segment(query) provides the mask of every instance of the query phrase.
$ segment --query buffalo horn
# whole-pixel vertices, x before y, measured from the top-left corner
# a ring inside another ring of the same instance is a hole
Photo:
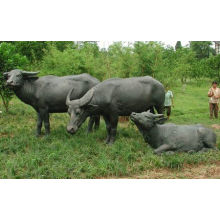
[[[93,88],[91,89],[79,100],[80,102],[79,101],[80,107],[81,107],[87,104],[91,101],[92,98],[94,93],[94,89]]]
[[[152,116],[155,118],[160,118],[165,116],[162,114],[156,114]]]
[[[68,93],[68,94],[66,98],[66,105],[70,105],[71,104],[70,95],[71,95],[73,90],[75,89],[73,87]]]
[[[21,71],[22,74],[27,76],[36,75],[40,72],[39,71],[37,72],[31,72],[25,71]]]

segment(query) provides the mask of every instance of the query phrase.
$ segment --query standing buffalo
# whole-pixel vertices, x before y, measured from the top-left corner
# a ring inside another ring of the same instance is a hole
[[[67,127],[67,132],[74,134],[89,115],[102,114],[106,124],[107,134],[106,144],[112,144],[115,140],[118,120],[118,116],[129,116],[133,112],[142,112],[155,107],[158,113],[163,113],[164,101],[165,94],[163,85],[159,82],[151,77],[146,76],[144,77],[138,77],[121,79],[119,78],[115,78],[106,80],[100,83],[96,86],[88,91],[82,98],[75,100],[71,100],[72,89],[68,94],[67,98],[66,103],[69,107],[68,112],[71,117],[69,124]]]
[[[195,125],[177,125],[169,123],[167,125],[162,123],[167,119],[161,114],[155,115],[149,112],[136,113],[132,113],[130,117],[133,122],[134,122],[146,141],[151,147],[155,149],[153,153],[160,154],[166,152],[189,152],[206,151],[210,149],[216,149],[216,134],[210,129],[206,128],[199,124]]]
[[[31,105],[36,111],[38,116],[37,127],[37,135],[41,135],[42,121],[44,123],[46,134],[50,133],[49,113],[60,113],[67,112],[67,107],[65,103],[66,97],[70,89],[74,88],[74,93],[71,94],[71,99],[78,99],[84,95],[87,91],[99,83],[99,80],[87,74],[74,75],[59,77],[51,75],[40,77],[37,76],[38,72],[29,72],[16,69],[9,72],[3,73],[7,80],[7,85],[12,89],[13,89],[17,97],[27,104]],[[98,128],[99,122],[100,117],[96,116],[92,118],[90,118],[88,130],[90,132],[95,121],[95,128]]]

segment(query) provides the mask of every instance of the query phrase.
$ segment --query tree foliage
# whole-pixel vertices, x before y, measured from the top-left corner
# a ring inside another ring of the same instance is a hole
[[[98,47],[97,42],[52,41],[25,41],[23,42],[0,42],[1,47],[0,56],[0,71],[10,70],[17,67],[24,67],[28,62],[28,70],[40,70],[42,75],[54,74],[60,76],[75,74],[88,73],[101,80],[115,77],[119,77],[123,78],[128,77],[144,76],[149,75],[159,80],[165,84],[173,84],[178,80],[185,84],[192,79],[198,80],[206,77],[220,80],[220,59],[219,55],[215,56],[211,41],[202,41],[190,42],[190,46],[182,47],[181,41],[177,41],[175,48],[170,46],[167,47],[160,42],[152,42],[154,41],[142,42],[138,41],[132,44],[125,44],[122,42],[115,42],[107,48],[101,49]]]
[[[48,47],[48,42],[44,41],[16,41],[11,43],[16,47],[16,51],[20,54],[27,57],[28,59],[31,63],[40,61],[43,57]]]
[[[209,55],[213,55],[215,54],[215,50],[211,47],[212,43],[212,41],[191,41],[190,43],[190,47],[195,53],[197,58],[200,59],[208,58],[211,56]]]
[[[175,50],[181,49],[182,47],[181,41],[177,41],[176,45],[175,46]]]
[[[6,110],[7,111],[8,111],[9,105],[9,101],[11,100],[13,93],[6,87],[5,82],[6,80],[3,75],[4,72],[9,71],[13,69],[19,68],[23,68],[27,65],[28,61],[26,57],[16,52],[16,48],[13,44],[4,42],[0,44],[0,95],[4,106]]]
[[[207,61],[208,66],[209,64],[210,70],[208,73],[210,74],[208,76],[218,80],[220,83],[220,54],[218,54],[218,55],[210,57]]]

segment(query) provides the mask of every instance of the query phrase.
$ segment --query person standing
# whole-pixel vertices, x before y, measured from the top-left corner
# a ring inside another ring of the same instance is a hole
[[[220,89],[218,87],[218,83],[215,81],[212,82],[212,87],[210,88],[208,92],[209,102],[210,118],[211,119],[213,119],[213,112],[216,119],[217,117],[218,119],[218,111],[219,107],[218,106],[220,95]]]
[[[166,86],[165,100],[164,104],[165,108],[165,111],[167,115],[168,121],[170,116],[171,114],[171,106],[174,107],[173,94],[171,90],[170,91],[168,86]]]

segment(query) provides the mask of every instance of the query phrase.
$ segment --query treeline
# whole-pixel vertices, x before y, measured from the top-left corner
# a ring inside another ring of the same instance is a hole
[[[34,70],[40,70],[42,74],[53,74],[61,76],[71,74],[79,74],[85,72],[89,73],[101,80],[112,77],[128,77],[149,75],[163,81],[172,81],[178,79],[185,83],[188,79],[207,77],[214,78],[220,81],[219,69],[220,59],[216,54],[211,41],[190,42],[189,46],[182,47],[181,42],[177,41],[175,48],[166,46],[159,42],[136,42],[128,46],[124,46],[122,42],[116,42],[110,45],[108,49],[99,49],[97,42],[71,42],[65,41],[61,42],[57,41],[52,42],[40,41],[42,42],[32,41],[19,41],[15,42],[0,42],[0,72],[8,71],[14,68],[28,68]]]
[[[97,42],[74,42],[65,41],[61,42],[57,41],[50,42],[42,41],[18,41],[16,42],[0,42],[0,79],[3,83],[3,78],[2,73],[16,68],[35,71],[39,70],[41,75],[53,74],[59,76],[84,73],[89,73],[101,80],[114,77],[126,77],[143,76],[147,75],[152,76],[159,80],[165,84],[174,84],[177,80],[186,83],[192,79],[198,80],[207,77],[211,79],[220,81],[220,55],[216,55],[211,41],[193,41],[188,43],[190,44],[184,48],[178,40],[175,47],[168,47],[159,42],[136,42],[126,46],[121,42],[116,42],[110,45],[108,49],[100,49]],[[4,96],[9,93],[2,83],[0,83],[0,96]]]

